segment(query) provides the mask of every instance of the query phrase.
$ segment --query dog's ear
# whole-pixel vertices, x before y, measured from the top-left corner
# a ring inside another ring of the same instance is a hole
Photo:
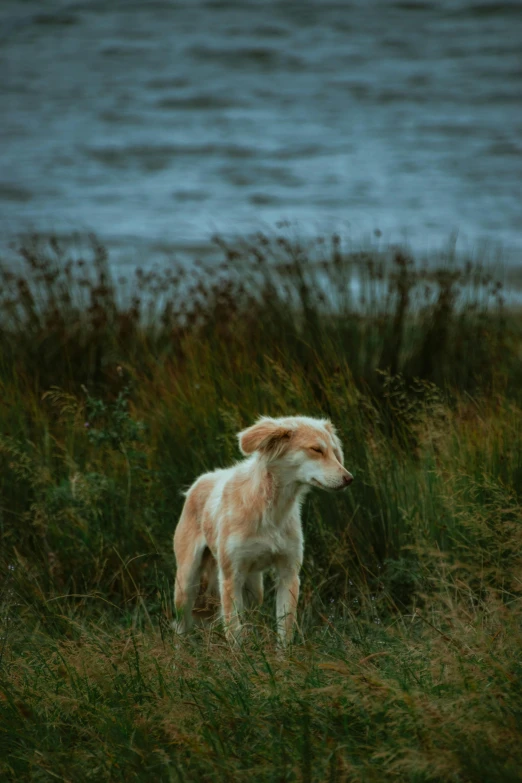
[[[272,458],[279,456],[283,453],[291,437],[292,430],[273,419],[263,417],[255,424],[239,433],[238,438],[241,452],[246,456],[258,451]]]
[[[325,428],[330,434],[332,438],[334,455],[344,467],[344,457],[342,445],[340,440],[337,435],[336,430],[333,424],[327,419],[324,423]]]

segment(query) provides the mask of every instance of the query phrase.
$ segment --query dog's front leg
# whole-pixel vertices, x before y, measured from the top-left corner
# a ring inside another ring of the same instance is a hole
[[[278,567],[278,584],[276,602],[277,623],[279,640],[283,645],[287,645],[291,640],[296,614],[298,600],[299,596],[300,580],[297,568],[286,565]]]
[[[243,583],[238,574],[234,574],[232,569],[221,569],[219,576],[221,601],[225,631],[227,638],[231,644],[236,644],[240,641],[242,627],[240,619],[240,615],[243,610]]]

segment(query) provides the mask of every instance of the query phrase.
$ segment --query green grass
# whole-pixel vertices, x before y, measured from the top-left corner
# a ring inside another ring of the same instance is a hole
[[[337,238],[303,247],[282,237],[261,237],[229,247],[220,242],[222,262],[190,273],[175,265],[119,282],[111,276],[104,251],[94,239],[79,251],[57,241],[33,238],[22,250],[19,272],[3,269],[0,303],[0,780],[182,781],[515,781],[522,780],[522,580],[522,336],[517,313],[504,306],[502,289],[477,262],[461,266],[451,257],[428,269],[399,252],[385,256],[346,253]],[[313,492],[304,509],[305,551],[298,629],[293,646],[283,653],[276,649],[272,580],[267,576],[264,610],[250,616],[242,649],[230,651],[219,626],[179,639],[171,630],[174,566],[171,539],[186,488],[200,472],[237,460],[236,432],[261,414],[329,415],[340,431],[354,485],[339,497]]]

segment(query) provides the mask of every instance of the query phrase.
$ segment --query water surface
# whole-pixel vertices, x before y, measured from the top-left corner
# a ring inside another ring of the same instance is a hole
[[[521,247],[522,119],[522,2],[349,0],[345,2],[290,0],[99,2],[95,0],[67,3],[3,0],[0,12],[0,233],[4,238],[28,229],[47,231],[91,230],[128,256],[202,244],[215,231],[231,234],[274,227],[278,220],[288,220],[304,233],[340,230],[358,243],[379,229],[385,242],[405,238],[423,251],[442,244],[455,229],[469,247],[486,240],[510,249]]]

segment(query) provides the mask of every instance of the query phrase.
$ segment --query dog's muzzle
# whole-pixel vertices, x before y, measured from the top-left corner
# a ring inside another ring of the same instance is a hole
[[[347,472],[342,478],[342,482],[336,489],[339,491],[344,489],[348,486],[353,482],[353,476],[349,473]]]

